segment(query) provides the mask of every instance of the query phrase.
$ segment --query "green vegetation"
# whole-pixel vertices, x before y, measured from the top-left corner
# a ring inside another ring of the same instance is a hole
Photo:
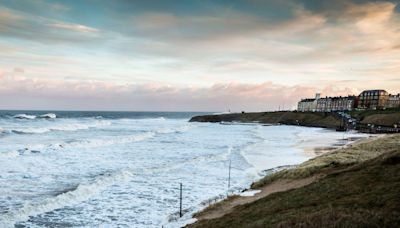
[[[202,220],[189,227],[400,227],[400,135],[389,136],[369,142],[359,144],[352,147],[324,155],[304,163],[296,169],[277,173],[275,177],[267,177],[257,185],[262,186],[280,178],[301,178],[312,174],[325,173],[327,176],[307,186],[283,192],[275,193],[248,204],[235,207],[233,212],[216,219]]]

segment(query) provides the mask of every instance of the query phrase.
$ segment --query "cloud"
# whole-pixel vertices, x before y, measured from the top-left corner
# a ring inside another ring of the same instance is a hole
[[[218,1],[196,2],[192,4],[146,3],[139,1],[116,1],[96,4],[90,14],[84,15],[77,5],[61,12],[59,17],[41,12],[1,7],[0,12],[1,61],[0,66],[11,72],[13,68],[23,68],[25,79],[13,83],[30,84],[30,87],[13,87],[11,81],[9,87],[15,89],[15,94],[22,95],[16,91],[27,91],[46,100],[62,96],[80,103],[93,99],[93,105],[97,105],[102,90],[116,100],[125,98],[126,103],[133,103],[144,110],[146,101],[154,99],[155,104],[163,105],[157,95],[162,94],[169,99],[179,101],[179,105],[202,109],[219,109],[216,104],[244,109],[268,106],[277,107],[278,103],[295,104],[295,99],[283,100],[281,91],[292,96],[312,96],[314,92],[330,88],[329,84],[339,84],[339,88],[351,88],[356,91],[368,86],[378,86],[392,90],[400,87],[390,79],[400,77],[400,43],[400,16],[395,2],[335,1],[255,1],[233,1],[223,4]],[[117,86],[126,83],[152,82],[152,84]],[[179,84],[184,87],[167,87],[168,82],[173,85]],[[116,84],[101,84],[107,81],[116,81]],[[35,84],[30,78],[44,82]],[[339,89],[325,90],[333,94]],[[62,88],[58,94],[52,88]],[[276,91],[277,96],[272,99],[272,91]],[[128,108],[116,101],[120,108]],[[136,98],[129,94],[142,94]],[[93,83],[86,83],[90,79],[95,79]],[[53,92],[44,95],[46,89]],[[118,95],[114,91],[126,91]],[[74,95],[80,95],[82,99],[76,99]],[[28,88],[36,88],[36,93]],[[225,104],[222,98],[230,102]],[[170,100],[164,100],[171,106]],[[91,3],[82,1],[83,5]],[[87,95],[80,90],[88,91]],[[188,96],[193,98],[189,103]]]
[[[97,29],[82,25],[76,24],[72,24],[57,22],[59,23],[55,23],[49,24],[50,27],[59,28],[73,31],[77,32],[88,33],[92,33],[99,32],[99,30]]]
[[[30,78],[18,75],[0,76],[0,107],[14,109],[28,108],[37,109],[73,109],[82,110],[86,109],[93,110],[144,110],[183,111],[187,110],[202,111],[222,111],[230,109],[234,111],[252,111],[273,110],[279,107],[289,109],[295,107],[296,103],[300,98],[314,96],[315,90],[327,95],[342,95],[354,92],[347,88],[337,88],[329,86],[319,89],[315,87],[298,85],[292,86],[279,85],[271,82],[256,84],[230,83],[219,83],[208,87],[182,86],[174,86],[157,83],[135,84],[120,85],[113,83],[95,81],[57,80]]]
[[[28,41],[30,42],[35,41],[41,43],[49,44],[49,42],[56,43],[72,43],[76,44],[82,42],[89,43],[98,37],[97,34],[101,30],[80,24],[67,23],[56,20],[35,15],[28,14],[23,12],[9,9],[4,7],[0,7],[0,37],[10,37]]]

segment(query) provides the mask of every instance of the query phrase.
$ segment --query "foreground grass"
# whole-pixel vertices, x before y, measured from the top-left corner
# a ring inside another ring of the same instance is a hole
[[[299,178],[330,169],[330,171],[336,170],[319,181],[304,187],[284,192],[275,193],[251,203],[236,207],[233,212],[225,215],[219,219],[203,220],[191,226],[196,227],[400,227],[400,135],[395,135],[371,142],[360,144],[348,149],[330,154],[307,162],[297,169],[298,173],[293,172],[280,174],[273,178]],[[268,179],[259,185],[265,184],[273,180]]]

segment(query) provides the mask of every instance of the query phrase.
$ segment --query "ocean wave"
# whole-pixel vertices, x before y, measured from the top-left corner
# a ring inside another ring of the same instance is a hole
[[[10,131],[17,134],[39,134],[48,132],[53,131],[72,131],[85,130],[91,128],[106,126],[111,124],[111,122],[107,121],[97,121],[97,122],[90,124],[83,124],[79,123],[71,124],[60,125],[62,124],[45,127],[37,128],[10,129]]]
[[[17,150],[20,154],[24,154],[28,152],[35,153],[58,150],[62,149],[75,148],[96,148],[110,146],[120,144],[125,144],[143,141],[148,139],[153,138],[159,135],[174,133],[182,133],[191,129],[191,126],[184,125],[176,128],[163,128],[156,130],[130,135],[110,136],[102,138],[95,138],[82,140],[80,139],[61,142],[56,142],[48,144],[38,144],[28,145],[22,149]],[[19,134],[31,134],[34,133],[28,130],[24,131],[12,130],[12,132]],[[47,131],[47,129],[36,129],[35,133],[43,133]]]
[[[46,114],[40,115],[39,118],[54,119],[57,117],[56,114],[52,113],[48,113]]]
[[[16,114],[18,115],[14,115],[13,118],[20,119],[34,119],[37,117],[34,115],[20,114]]]
[[[116,136],[104,138],[98,138],[85,140],[81,140],[73,141],[63,145],[62,147],[71,147],[90,148],[108,146],[118,144],[124,144],[142,141],[149,139],[161,134],[182,133],[187,131],[192,127],[185,125],[180,127],[174,128],[162,128],[157,130],[131,135]],[[57,144],[58,147],[63,144]]]
[[[0,215],[0,227],[14,227],[15,223],[22,222],[28,220],[31,216],[35,216],[58,209],[67,206],[76,204],[85,201],[89,199],[93,196],[103,191],[108,187],[112,185],[117,182],[125,181],[133,176],[133,173],[125,170],[123,170],[113,173],[108,173],[97,176],[93,181],[86,183],[81,183],[75,188],[70,189],[70,191],[63,191],[65,192],[57,195],[57,196],[48,198],[39,203],[28,203],[24,204],[22,208]]]
[[[75,141],[70,142],[60,147],[69,147],[88,148],[101,147],[113,145],[118,144],[122,144],[136,142],[145,140],[154,137],[156,134],[153,132],[147,132],[142,134],[114,137],[110,138],[96,139],[83,140]]]

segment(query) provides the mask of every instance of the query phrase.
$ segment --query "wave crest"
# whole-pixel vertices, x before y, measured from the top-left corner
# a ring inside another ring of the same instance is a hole
[[[18,115],[14,115],[13,118],[20,119],[34,119],[37,117],[34,115],[20,114],[16,114]]]
[[[40,118],[53,119],[57,118],[56,114],[52,113],[46,113],[48,114],[44,114],[39,116]]]
[[[90,128],[106,126],[112,124],[108,121],[98,121],[92,124],[85,124],[77,123],[73,124],[57,125],[47,127],[37,128],[14,129],[10,131],[17,134],[39,134],[48,132],[53,131],[72,131],[85,130]]]
[[[79,184],[75,189],[74,187],[71,191],[67,191],[54,197],[48,198],[39,203],[27,203],[21,208],[17,210],[9,212],[0,216],[0,227],[13,227],[15,223],[16,223],[28,220],[30,216],[35,216],[61,208],[70,205],[76,204],[85,201],[89,199],[93,196],[103,191],[108,187],[117,182],[124,181],[129,178],[134,174],[128,171],[122,170],[117,172],[100,175],[95,178],[92,182]]]

